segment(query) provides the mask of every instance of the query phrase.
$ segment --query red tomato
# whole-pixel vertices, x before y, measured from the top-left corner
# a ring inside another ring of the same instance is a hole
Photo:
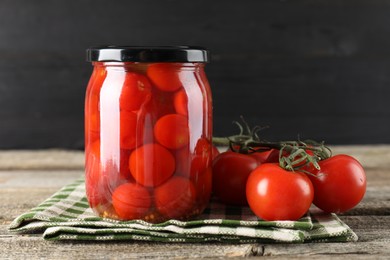
[[[182,89],[180,90],[174,94],[174,108],[175,106],[176,113],[187,116],[188,114],[188,100],[187,95],[184,89]]]
[[[132,175],[137,182],[145,186],[152,187],[158,186],[167,180],[173,173],[175,169],[175,160],[173,156],[169,150],[158,144],[147,144],[138,148],[131,153],[129,161],[129,168]]]
[[[99,132],[100,130],[100,123],[99,104],[99,96],[94,94],[92,95],[90,95],[89,102],[88,100],[90,108],[87,110],[89,110],[88,119],[89,119],[86,126],[87,127],[89,131]]]
[[[192,214],[191,210],[193,208],[196,197],[196,190],[194,186],[191,181],[185,178],[177,176],[179,177],[174,177],[169,180],[155,189],[155,202],[157,210],[164,216],[170,219],[181,218],[186,216]]]
[[[190,176],[195,176],[200,172],[207,167],[207,162],[204,161],[200,155],[196,155],[196,154],[191,155],[188,147],[186,147],[176,151],[175,156],[176,165],[175,170],[175,175],[179,175],[188,178],[192,177]]]
[[[163,91],[168,91],[170,92],[178,90],[182,85],[179,77],[180,67],[175,63],[156,63],[149,66],[147,70],[147,75],[154,85],[159,89]]]
[[[126,220],[139,219],[144,217],[148,212],[150,208],[151,204],[151,196],[146,188],[140,185],[133,183],[126,183],[116,188],[112,195],[112,203],[115,210],[120,219]]]
[[[130,180],[134,181],[129,169],[129,159],[131,152],[131,150],[120,149],[120,178],[123,179]]]
[[[119,185],[129,181],[134,181],[134,180],[129,171],[129,162],[130,150],[120,150],[120,166],[109,160],[105,161],[103,168],[100,156],[100,140],[96,141],[86,148],[86,187],[87,197],[91,206],[94,207],[107,203],[111,193],[110,190],[115,189]]]
[[[117,187],[122,184],[126,182],[128,182],[128,180],[134,180],[129,173],[122,170],[121,172],[121,162],[117,162],[110,159],[101,164],[101,180],[104,184],[106,188],[105,189],[107,196],[110,197],[111,192]]]
[[[250,154],[250,155],[254,157],[258,160],[259,163],[279,163],[279,157],[280,151],[277,149],[271,149],[268,151],[261,152],[257,152]],[[302,162],[295,165],[294,166],[296,167],[301,166],[306,162]],[[310,155],[312,156],[314,153],[310,150],[305,151]],[[286,152],[283,152],[283,156],[287,156],[290,155]],[[298,156],[294,159],[296,160],[300,158],[300,156]]]
[[[120,106],[121,110],[134,111],[139,110],[141,106],[149,101],[151,97],[151,88],[152,88],[151,84],[146,76],[137,73],[127,72],[125,78],[120,97]]]
[[[211,167],[212,161],[213,152],[211,143],[205,138],[200,138],[197,142],[194,150],[194,154],[192,159],[191,176],[194,177],[194,176],[204,172],[207,168]]]
[[[296,220],[303,216],[308,210],[313,200],[314,193],[312,185],[309,178],[305,174],[298,172],[292,172],[284,170],[277,164],[269,163],[265,163],[256,168],[249,176],[246,187],[246,194],[249,205],[251,209],[259,218],[270,221],[279,220]]]
[[[175,172],[179,175],[186,177],[194,178],[199,174],[203,173],[206,169],[211,166],[212,158],[212,153],[211,155],[212,150],[210,149],[211,145],[209,141],[204,138],[200,138],[197,142],[193,153],[190,153],[189,147],[185,147],[181,149],[176,151],[175,155],[176,159],[176,167]]]
[[[170,149],[178,149],[185,146],[189,144],[189,132],[188,121],[186,117],[178,114],[170,114],[165,116],[164,116],[157,121],[154,127],[154,135],[157,141],[164,146]]]
[[[152,97],[151,102],[149,102],[145,108],[146,113],[153,117],[154,121],[165,115],[170,114],[174,114],[175,110],[173,104],[173,97],[172,93],[168,92],[161,91],[155,88],[152,88]]]
[[[257,160],[259,164],[260,163],[263,163],[268,162],[268,159],[271,154],[273,149],[272,150],[260,152],[256,152],[249,154],[251,156]],[[273,157],[272,160],[274,160]],[[278,160],[278,157],[277,158]],[[271,161],[271,158],[270,159]]]
[[[107,71],[105,66],[95,65],[94,68],[95,68],[93,73],[92,78],[94,79],[94,83],[93,84],[97,86],[98,94],[100,91],[100,87],[102,86],[105,79],[107,75]]]
[[[264,163],[279,163],[279,155],[280,151],[277,149],[271,149],[269,152],[268,156],[265,161]]]
[[[176,164],[175,169],[175,175],[180,175],[188,178],[190,174],[191,165],[192,161],[192,157],[190,154],[189,148],[188,146],[178,150],[176,150],[174,154]]]
[[[86,192],[88,201],[91,207],[93,208],[101,204],[105,204],[107,201],[105,194],[100,185],[100,168],[99,164],[92,164],[86,167]]]
[[[318,207],[326,212],[342,213],[351,209],[359,203],[364,196],[366,189],[366,177],[364,169],[358,161],[352,157],[347,155],[336,155],[334,156],[319,162],[320,170],[313,171],[313,173],[316,177],[308,175],[314,186],[314,199],[313,203]]]
[[[134,149],[137,145],[137,138],[141,141],[143,137],[141,136],[142,132],[143,131],[138,131],[136,130],[141,128],[137,125],[138,121],[137,113],[133,112],[125,111],[121,111],[120,114],[120,145],[122,149]]]
[[[230,151],[228,151],[220,154],[214,159],[212,168],[213,174],[213,192],[223,203],[235,205],[247,205],[246,192],[246,184],[249,174],[258,166],[258,162],[251,156]]]
[[[120,149],[120,154],[120,168],[119,166],[120,173],[119,175],[121,179],[132,179],[132,177],[129,170],[129,157],[131,153],[131,150]],[[91,146],[86,149],[86,153],[88,154],[87,158],[91,160],[95,160],[96,164],[96,165],[100,165],[100,142],[99,140],[94,142]],[[112,168],[118,168],[112,163],[107,163],[110,169],[107,169],[112,172]],[[110,178],[110,174],[104,174],[105,177],[106,175],[109,179]],[[113,174],[117,175],[117,169]]]
[[[207,139],[202,137],[197,140],[194,151],[196,155],[206,155],[206,157],[210,157],[212,152],[212,146],[211,142]]]
[[[88,145],[85,150],[86,152],[86,157],[88,160],[91,156],[97,159],[98,160],[100,160],[100,140],[98,140],[91,143]]]
[[[106,180],[103,176],[100,163],[100,142],[96,140],[91,146],[87,147],[86,152],[86,169],[85,167],[86,175],[86,190],[87,198],[91,207],[93,208],[103,204],[107,203],[108,199],[107,198],[107,187]]]
[[[98,140],[86,147],[85,151],[86,155],[85,154],[86,166],[86,176],[87,180],[91,183],[96,184],[100,176],[100,141]]]
[[[212,189],[212,171],[211,167],[209,167],[202,173],[197,175],[197,176],[192,179],[196,189],[197,198],[197,202],[200,204],[208,204],[206,203],[210,200]]]
[[[260,151],[249,153],[248,155],[254,158],[259,162],[257,163],[278,163],[279,161],[279,150],[275,149],[269,149],[271,150],[264,151]],[[234,150],[230,149],[228,150],[231,151],[237,150],[239,149],[239,145],[233,145]]]
[[[99,138],[100,124],[99,104],[100,90],[105,79],[107,74],[105,69],[101,66],[95,66],[94,70],[88,85],[86,94],[85,113],[85,132],[87,137],[86,142],[93,142]]]

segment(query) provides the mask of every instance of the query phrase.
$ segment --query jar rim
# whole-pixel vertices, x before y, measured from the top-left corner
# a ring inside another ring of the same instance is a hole
[[[106,46],[101,46],[91,47],[87,49],[87,61],[90,62],[98,61],[107,62],[177,62],[194,62],[205,63],[209,62],[209,53],[207,49],[197,46],[123,46],[110,45]]]

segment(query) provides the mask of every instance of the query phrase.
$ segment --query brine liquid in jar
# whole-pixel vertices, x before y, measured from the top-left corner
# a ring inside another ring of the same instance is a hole
[[[205,49],[197,47],[147,47],[108,46],[87,49],[87,59],[92,62],[94,69],[87,88],[85,107],[85,171],[87,199],[91,207],[98,216],[121,220],[129,220],[140,219],[154,223],[162,222],[171,219],[187,219],[201,213],[208,204],[211,193],[212,114],[211,91],[203,68],[208,59],[208,53]]]

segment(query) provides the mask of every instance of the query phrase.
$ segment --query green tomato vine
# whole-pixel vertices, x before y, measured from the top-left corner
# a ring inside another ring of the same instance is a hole
[[[279,150],[279,165],[284,169],[291,171],[301,171],[310,174],[306,169],[310,164],[319,170],[320,168],[317,162],[332,157],[332,150],[322,142],[317,142],[313,140],[282,141],[274,142],[263,140],[259,137],[259,132],[268,127],[263,127],[257,126],[250,128],[247,122],[241,116],[242,124],[236,121],[232,122],[237,125],[240,130],[239,134],[227,137],[213,137],[213,145],[229,146],[230,150],[238,153],[247,154],[268,151],[272,149],[276,149]]]

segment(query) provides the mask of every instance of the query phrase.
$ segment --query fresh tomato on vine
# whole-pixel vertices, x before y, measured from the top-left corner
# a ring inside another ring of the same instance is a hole
[[[268,156],[267,156],[265,161],[263,162],[266,163],[278,163],[279,161],[279,150],[277,149],[272,149],[267,152]]]
[[[245,189],[248,176],[258,165],[257,160],[253,157],[235,152],[229,151],[218,154],[214,160],[212,169],[213,171],[213,191],[220,201],[227,204],[238,205],[247,205],[246,193]]]
[[[313,175],[308,175],[315,189],[313,203],[318,207],[326,212],[342,213],[351,209],[357,205],[363,199],[366,189],[366,177],[364,169],[358,161],[352,157],[347,155],[336,155],[334,156],[319,162],[320,170],[312,170]]]
[[[314,193],[312,184],[309,178],[304,173],[288,171],[282,168],[278,164],[266,163],[261,165],[252,172],[248,178],[246,186],[246,194],[249,205],[251,209],[259,218],[270,221],[279,220],[296,220],[302,217],[308,210],[313,200]]]
[[[259,163],[277,163],[279,159],[279,150],[273,149],[271,149],[267,151],[258,152],[258,151],[248,154],[251,156],[255,158],[258,162]]]
[[[261,165],[250,173],[246,185],[246,197],[249,205],[253,212],[259,217],[266,220],[295,220],[304,215],[312,202],[325,212],[342,213],[356,206],[363,199],[366,189],[366,176],[363,168],[359,162],[350,156],[346,155],[337,155],[332,157],[332,150],[322,142],[307,140],[269,142],[260,139],[258,133],[262,128],[258,127],[250,128],[242,117],[243,125],[235,121],[240,129],[240,133],[229,137],[213,138],[216,143],[220,144],[229,145],[231,151],[243,154],[239,156],[248,156],[257,161]],[[212,187],[227,184],[222,174],[218,176],[218,168],[213,172],[216,176]],[[246,166],[245,162],[240,165]],[[243,176],[238,174],[233,176]],[[219,192],[214,192],[219,196]],[[229,166],[227,168],[234,168]]]

